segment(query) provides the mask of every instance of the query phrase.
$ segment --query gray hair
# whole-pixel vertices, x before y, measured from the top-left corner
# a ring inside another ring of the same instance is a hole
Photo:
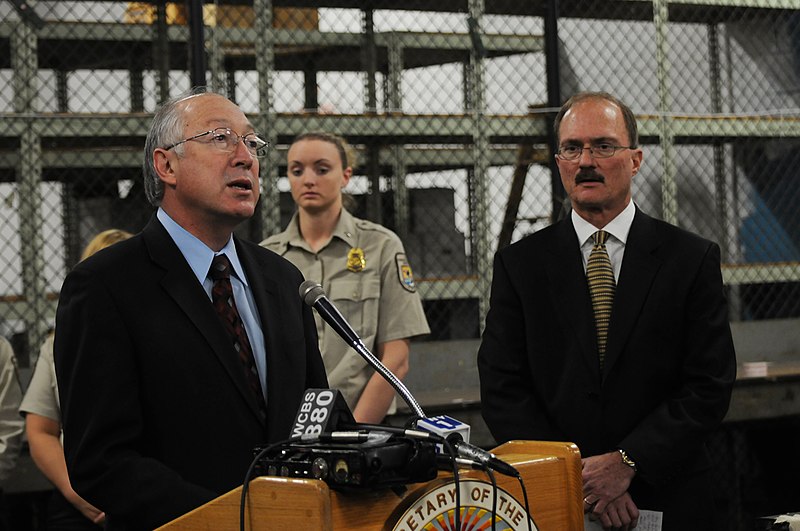
[[[144,187],[146,197],[153,206],[160,206],[164,193],[164,185],[156,171],[153,156],[155,149],[164,147],[180,141],[183,133],[182,119],[183,115],[180,104],[189,98],[204,94],[211,94],[204,87],[194,88],[191,92],[166,100],[155,113],[145,142],[143,167]],[[180,157],[183,153],[183,144],[173,148]]]

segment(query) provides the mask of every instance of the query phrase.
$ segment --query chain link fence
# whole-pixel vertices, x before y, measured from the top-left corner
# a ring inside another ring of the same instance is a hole
[[[285,169],[285,150],[294,135],[313,129],[343,134],[358,149],[359,164],[348,188],[356,215],[378,221],[398,232],[405,242],[432,329],[431,339],[477,339],[487,302],[493,251],[564,216],[563,194],[550,151],[550,126],[556,105],[578,90],[608,90],[629,103],[639,117],[646,161],[634,182],[634,199],[642,209],[721,243],[732,321],[800,316],[800,222],[799,149],[800,2],[795,0],[591,1],[356,1],[204,2],[201,29],[190,24],[197,2],[0,1],[0,255],[0,333],[14,338],[24,367],[52,322],[59,285],[94,233],[112,227],[137,232],[153,213],[141,190],[141,150],[152,113],[162,99],[187,91],[193,85],[192,65],[201,65],[208,86],[235,99],[274,146],[261,174],[265,194],[257,215],[239,234],[255,241],[284,228],[293,210]]]

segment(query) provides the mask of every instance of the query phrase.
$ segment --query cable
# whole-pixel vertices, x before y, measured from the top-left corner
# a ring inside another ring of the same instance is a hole
[[[492,509],[491,514],[491,529],[495,529],[496,522],[497,518],[497,501],[498,495],[497,491],[498,489],[496,479],[494,473],[490,467],[486,466],[485,471],[491,482],[493,489]]]
[[[291,438],[274,443],[262,449],[253,459],[246,473],[242,487],[240,506],[239,525],[240,531],[245,531],[245,513],[246,499],[249,488],[249,483],[251,479],[257,463],[268,453],[273,450],[282,446],[287,445],[302,440],[301,436],[291,437]]]
[[[518,482],[519,481],[523,495],[524,503],[525,507],[525,511],[528,517],[527,522],[528,527],[528,531],[532,531],[532,521],[534,526],[538,529],[529,508],[529,503],[526,489],[522,477],[518,473],[517,478]]]
[[[340,427],[347,430],[355,429],[356,430],[362,430],[383,431],[397,434],[417,439],[431,440],[437,443],[442,443],[445,439],[436,433],[420,430],[408,428],[402,428],[394,426],[364,423],[343,423]]]
[[[455,511],[455,525],[454,529],[459,530],[461,529],[461,511],[460,488],[460,482],[458,470],[457,455],[456,451],[452,444],[446,439],[442,438],[442,445],[447,451],[451,458],[452,462],[455,491],[455,498],[456,502]]]
[[[451,442],[437,434],[421,431],[388,426],[357,423],[347,428],[372,429],[435,441],[441,444],[449,456],[452,465],[453,481],[455,489],[455,508],[454,521],[455,529],[461,529],[462,513],[460,490],[460,478],[458,468],[459,463],[457,451]],[[249,484],[252,478],[257,463],[267,454],[277,448],[297,442],[310,442],[320,437],[296,436],[272,444],[260,450],[251,463],[248,469],[243,482],[240,504],[239,527],[240,531],[245,531],[245,515],[246,501],[249,490]],[[494,471],[485,463],[478,461],[473,461],[473,466],[477,466],[485,472],[490,480],[493,494],[491,516],[492,530],[497,522],[497,509],[498,489]],[[530,512],[527,492],[522,476],[518,472],[515,476],[519,482],[523,495],[525,510],[528,517],[528,531],[532,531],[531,525],[536,526],[535,522]]]

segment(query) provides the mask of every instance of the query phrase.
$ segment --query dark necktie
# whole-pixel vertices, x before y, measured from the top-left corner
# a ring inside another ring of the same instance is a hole
[[[593,234],[594,245],[588,259],[587,268],[587,276],[594,314],[596,327],[600,368],[602,373],[607,341],[607,337],[615,291],[615,282],[613,268],[605,244],[609,233],[601,230]]]
[[[263,419],[266,419],[266,406],[251,346],[243,323],[235,303],[230,277],[231,264],[225,253],[214,257],[209,272],[209,276],[214,282],[212,290],[212,303],[226,330],[231,339],[234,348],[243,367],[250,389],[256,397]]]

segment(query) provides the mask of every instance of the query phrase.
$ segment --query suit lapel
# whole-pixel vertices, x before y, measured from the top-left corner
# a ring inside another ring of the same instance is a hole
[[[177,246],[160,223],[154,217],[142,233],[153,262],[165,271],[160,283],[165,292],[186,315],[210,346],[215,356],[242,397],[248,404],[254,415],[259,419],[259,410],[255,399],[249,389],[244,372],[227,334],[204,291]]]
[[[623,261],[617,286],[609,329],[604,371],[606,375],[619,357],[639,317],[650,290],[653,281],[661,265],[661,261],[654,253],[661,244],[652,219],[637,208],[625,247]]]
[[[542,248],[551,251],[547,258],[553,262],[545,265],[550,287],[554,294],[555,308],[561,328],[575,335],[578,339],[583,360],[599,379],[599,366],[595,326],[586,277],[583,267],[579,243],[570,219],[568,217],[555,227],[554,242],[543,242]]]

